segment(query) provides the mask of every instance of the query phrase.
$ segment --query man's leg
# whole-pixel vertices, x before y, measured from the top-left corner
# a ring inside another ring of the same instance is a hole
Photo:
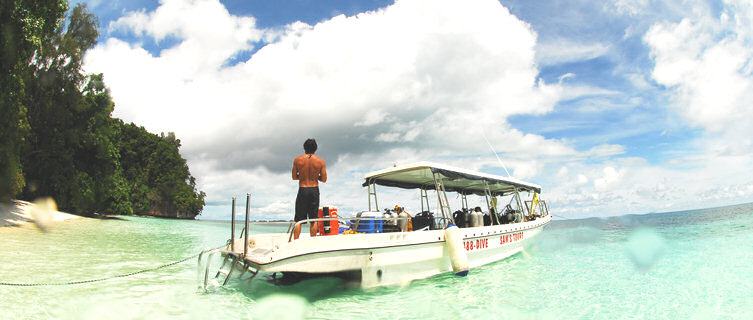
[[[303,188],[299,188],[296,198],[295,207],[295,216],[294,220],[295,225],[294,230],[294,240],[297,240],[299,238],[301,231],[301,225],[297,222],[302,221],[308,218],[307,209],[307,196]]]
[[[296,223],[296,224],[294,228],[294,240],[297,240],[299,238],[301,230],[301,225]]]
[[[316,187],[311,189],[312,202],[311,205],[311,213],[314,219],[319,218],[318,214],[319,206],[319,198],[320,196],[318,187]],[[317,235],[319,230],[318,225],[321,222],[316,221],[311,224],[311,235],[312,237]]]
[[[317,235],[318,231],[318,222],[313,222],[311,225],[310,233],[311,237],[313,237]],[[300,230],[299,231],[300,233]]]
[[[315,219],[319,218],[318,214],[319,204],[319,192],[318,187],[310,188],[310,195],[309,193],[310,199],[309,210],[308,215],[309,219]],[[319,222],[315,221],[310,224],[310,233],[311,237],[317,236],[319,230],[318,226]]]

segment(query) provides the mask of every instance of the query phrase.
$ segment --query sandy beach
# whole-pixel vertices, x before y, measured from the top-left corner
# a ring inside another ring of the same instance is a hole
[[[54,204],[44,200],[34,203],[18,200],[12,200],[11,204],[0,203],[0,227],[17,226],[35,222],[41,226],[45,226],[49,223],[58,222],[74,219],[82,219],[83,217],[63,212],[58,211]]]

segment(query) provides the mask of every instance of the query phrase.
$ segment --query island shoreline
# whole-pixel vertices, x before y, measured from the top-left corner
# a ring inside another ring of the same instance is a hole
[[[0,227],[18,227],[29,224],[34,223],[35,221],[31,211],[34,204],[26,201],[18,200],[12,200],[10,204],[4,203],[0,203]],[[81,216],[55,210],[50,210],[48,220],[54,223],[72,220],[85,219],[86,217]]]

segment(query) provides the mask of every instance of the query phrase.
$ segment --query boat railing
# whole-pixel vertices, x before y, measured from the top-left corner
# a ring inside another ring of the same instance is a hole
[[[534,205],[532,201],[528,200],[526,201],[525,202],[526,212],[532,212],[534,213],[530,216],[534,218],[539,217],[545,217],[549,215],[549,209],[547,204],[545,200],[539,200],[537,204]],[[527,213],[526,216],[529,216]],[[533,211],[532,209],[533,206]]]
[[[246,193],[245,219],[245,223],[244,227],[241,232],[240,238],[244,238],[244,243],[248,244],[249,230],[249,222],[250,200],[250,193]],[[235,253],[235,223],[236,225],[235,219],[236,211],[235,213],[236,203],[236,198],[232,197],[231,229],[230,246],[230,251]],[[248,248],[247,244],[244,248],[243,255],[246,256]]]
[[[301,220],[297,222],[292,222],[289,226],[287,233],[289,233],[289,242],[292,241],[293,234],[296,227],[303,225],[309,225],[315,222],[325,221],[328,222],[334,220],[338,221],[338,227],[341,222],[348,222],[345,224],[349,225],[351,230],[357,231],[359,225],[361,221],[383,221],[383,224],[386,223],[398,224],[397,221],[409,221],[412,219],[409,217],[377,217],[379,216],[371,217],[341,217],[332,217],[308,219]]]
[[[446,217],[436,216],[438,217],[434,217],[434,222],[437,227],[438,228],[443,229],[450,225],[450,224],[454,224],[454,222],[452,218]]]
[[[291,222],[288,228],[287,232],[289,235],[288,243],[293,240],[294,231],[297,226],[310,225],[316,222],[328,222],[334,220],[338,221],[338,228],[344,221],[349,228],[349,229],[358,232],[358,226],[361,221],[382,221],[383,225],[391,224],[400,226],[399,221],[411,221],[412,217],[386,217],[382,216],[366,217],[327,217],[310,219],[306,219],[296,222]],[[428,226],[418,229],[413,229],[412,231],[432,230],[437,229],[443,229],[448,225],[453,224],[453,220],[451,218],[438,216],[433,216],[433,223],[435,227],[431,228]]]

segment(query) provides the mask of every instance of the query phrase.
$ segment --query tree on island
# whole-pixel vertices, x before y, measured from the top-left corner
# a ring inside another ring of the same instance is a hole
[[[196,192],[196,184],[195,177],[191,176],[185,159],[179,155],[180,140],[175,138],[174,133],[157,135],[147,132],[143,127],[139,127],[134,124],[121,124],[122,131],[121,140],[121,163],[133,201],[133,209],[135,213],[161,216],[192,217],[203,208],[205,192]]]
[[[25,94],[25,84],[23,76],[29,73],[31,68],[30,61],[35,54],[42,46],[43,39],[55,33],[59,21],[68,9],[67,0],[9,0],[0,2],[0,89],[0,142],[0,202],[6,202],[13,196],[19,193],[25,186],[25,182],[21,162],[21,149],[29,130],[29,126],[26,116],[27,108],[23,101]]]
[[[82,71],[83,54],[97,43],[99,20],[80,3],[66,15],[67,1],[13,1],[15,8],[5,1],[1,6],[3,48],[20,45],[6,43],[9,39],[26,46],[27,50],[15,55],[3,53],[2,84],[10,89],[2,94],[2,110],[13,116],[4,120],[0,140],[0,201],[19,195],[25,200],[43,196],[53,196],[62,210],[85,215],[94,213],[119,214],[146,214],[169,217],[193,218],[203,210],[205,193],[196,191],[196,183],[179,151],[180,141],[171,133],[160,136],[147,132],[144,128],[111,117],[114,105],[102,74],[88,75]],[[42,18],[28,20],[32,12]],[[5,62],[16,59],[9,68]],[[6,16],[22,21],[5,20]]]

